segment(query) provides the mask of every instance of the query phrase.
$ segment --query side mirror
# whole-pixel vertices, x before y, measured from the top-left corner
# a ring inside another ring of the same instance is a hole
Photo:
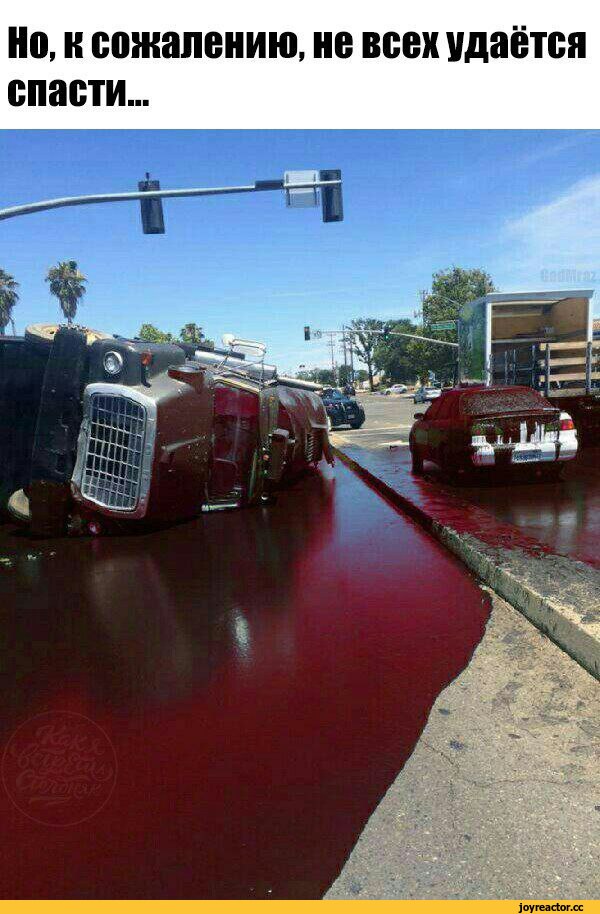
[[[422,412],[416,412],[418,413],[414,413],[414,419],[419,419],[424,418],[424,413]]]
[[[235,334],[229,333],[224,333],[222,336],[222,341],[224,346],[230,349],[237,349],[241,350],[248,349],[252,351],[252,353],[257,353],[263,357],[266,353],[266,344],[257,341],[244,339],[236,337]]]

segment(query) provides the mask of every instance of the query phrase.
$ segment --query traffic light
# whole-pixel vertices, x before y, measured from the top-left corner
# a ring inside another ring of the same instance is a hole
[[[165,234],[165,229],[162,202],[161,198],[148,198],[140,200],[143,231],[144,234]],[[146,179],[137,183],[140,192],[151,191],[160,189],[160,182],[157,180],[151,180],[148,173],[146,173]]]
[[[323,222],[339,222],[343,220],[342,184],[325,187],[321,187],[321,193]],[[319,181],[326,181],[341,180],[341,170],[338,169],[320,170],[319,177]]]
[[[305,341],[310,341],[311,337],[311,335],[310,326],[304,326],[304,337]]]

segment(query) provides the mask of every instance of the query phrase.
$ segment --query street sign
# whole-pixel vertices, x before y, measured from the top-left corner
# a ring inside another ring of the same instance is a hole
[[[286,187],[286,202],[288,207],[313,207],[317,206],[319,201],[318,192],[318,188],[314,187],[304,188],[287,188],[286,186],[290,184],[303,184],[317,182],[320,180],[319,173],[313,170],[305,170],[301,171],[289,171],[284,174],[284,187]]]
[[[436,331],[455,330],[457,322],[453,320],[449,320],[429,324],[429,330]]]

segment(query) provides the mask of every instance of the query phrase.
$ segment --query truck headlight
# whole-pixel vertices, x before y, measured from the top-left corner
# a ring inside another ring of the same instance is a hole
[[[109,351],[104,355],[103,366],[107,375],[114,377],[120,374],[123,368],[124,361],[122,355],[116,351]]]

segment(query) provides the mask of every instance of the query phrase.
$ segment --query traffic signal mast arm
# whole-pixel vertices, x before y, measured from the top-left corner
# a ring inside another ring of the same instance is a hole
[[[352,334],[357,335],[362,334],[367,335],[398,336],[405,337],[431,343],[458,348],[458,343],[441,340],[413,334],[394,331],[374,330],[359,330],[348,329],[344,330],[313,330],[312,334],[331,335],[337,334],[345,336]],[[305,327],[305,339],[309,339],[311,331],[309,327]]]
[[[406,337],[422,341],[458,348],[458,343],[436,339],[414,334],[391,331],[375,331],[387,336],[399,336]],[[366,331],[367,333],[372,331]]]
[[[282,178],[273,180],[259,180],[250,185],[212,188],[188,188],[168,190],[159,190],[89,195],[59,198],[0,209],[0,220],[63,207],[103,203],[109,203],[183,197],[194,197],[237,194],[276,190],[283,190],[287,191],[314,188],[331,188],[340,187],[342,183],[341,179],[331,180],[320,180],[309,182],[286,184]]]

